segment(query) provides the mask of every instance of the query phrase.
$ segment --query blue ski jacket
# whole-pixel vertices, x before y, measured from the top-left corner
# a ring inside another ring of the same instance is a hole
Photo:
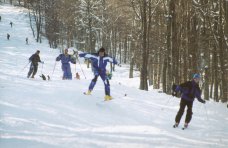
[[[79,57],[83,57],[87,59],[90,59],[92,62],[93,69],[94,73],[101,73],[99,74],[103,73],[102,74],[106,73],[106,67],[108,62],[110,62],[114,64],[117,64],[117,62],[114,58],[110,57],[107,55],[103,56],[105,57],[101,57],[96,53],[92,54],[86,53],[81,53],[80,52]]]
[[[61,63],[64,64],[68,64],[70,62],[74,64],[76,64],[75,58],[74,60],[71,56],[71,55],[60,54],[56,59],[56,61],[60,61],[61,59]]]
[[[188,81],[177,86],[175,90],[177,92],[179,92],[180,90],[181,94],[181,98],[187,101],[191,101],[193,102],[195,98],[197,98],[199,102],[203,103],[205,102],[201,97],[201,91],[198,84],[193,80],[192,81]]]

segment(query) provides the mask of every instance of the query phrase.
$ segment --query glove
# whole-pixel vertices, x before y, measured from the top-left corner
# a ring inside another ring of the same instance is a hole
[[[177,92],[173,91],[175,92],[172,92],[172,96],[175,97],[173,96],[177,97]]]
[[[78,51],[73,50],[73,55],[78,55]]]
[[[172,85],[172,90],[175,91],[177,87],[177,85],[175,84]]]

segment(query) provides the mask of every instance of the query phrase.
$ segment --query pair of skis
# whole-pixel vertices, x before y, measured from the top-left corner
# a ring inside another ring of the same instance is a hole
[[[114,99],[112,98],[108,100],[104,100],[101,102],[106,102]],[[92,95],[90,94],[85,93],[87,92],[83,92],[84,95]]]

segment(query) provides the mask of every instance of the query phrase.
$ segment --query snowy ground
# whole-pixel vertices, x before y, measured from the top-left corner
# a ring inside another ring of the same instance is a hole
[[[179,106],[179,99],[160,93],[156,90],[144,91],[138,90],[139,82],[139,78],[128,79],[128,71],[127,66],[117,67],[115,72],[111,81],[111,93],[114,98],[112,101],[104,102],[104,86],[99,78],[92,96],[84,96],[83,92],[87,90],[89,84],[92,77],[91,70],[82,65],[87,79],[84,78],[79,65],[77,64],[76,70],[81,76],[81,80],[65,81],[61,80],[61,64],[57,63],[53,76],[52,73],[55,63],[55,58],[59,54],[58,50],[50,49],[45,41],[41,44],[37,44],[33,38],[26,10],[24,9],[7,5],[0,5],[0,14],[2,17],[0,24],[0,148],[13,148],[17,147],[24,148],[153,148],[157,147],[162,148],[172,147],[207,148],[228,147],[228,111],[225,104],[210,102],[204,105],[195,100],[193,110],[194,114],[189,129],[183,131],[181,128],[176,129],[172,128],[175,116]],[[25,78],[29,67],[24,68],[28,62],[28,58],[38,49],[41,50],[41,58],[45,63],[42,70],[42,64],[40,64],[38,72],[34,80]],[[52,81],[44,81],[38,76],[42,73],[51,75]],[[25,44],[25,37],[29,37],[29,45]],[[8,32],[11,36],[9,41],[5,38]],[[75,66],[71,65],[73,74],[75,74]],[[10,20],[14,23],[12,29],[10,26]]]

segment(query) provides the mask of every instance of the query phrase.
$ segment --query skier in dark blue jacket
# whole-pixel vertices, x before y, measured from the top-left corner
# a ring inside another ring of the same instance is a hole
[[[67,80],[72,80],[72,76],[70,64],[69,62],[74,63],[72,64],[76,64],[76,59],[72,57],[74,56],[68,54],[68,49],[65,49],[64,52],[64,54],[60,54],[56,59],[56,61],[60,61],[61,60],[62,65],[63,75],[62,79],[64,80],[69,79]]]
[[[172,89],[174,89],[173,96],[177,96],[177,94],[180,90],[181,94],[180,108],[177,114],[175,119],[175,123],[174,127],[176,127],[178,126],[185,109],[186,105],[187,107],[187,112],[184,126],[186,129],[191,120],[192,116],[192,109],[194,98],[197,98],[199,102],[204,103],[205,105],[206,101],[201,98],[201,91],[199,87],[200,75],[198,74],[194,74],[193,79],[192,81],[188,81],[177,86]]]
[[[29,58],[29,62],[31,62],[29,71],[27,77],[28,79],[32,73],[32,77],[30,78],[34,78],[35,74],[37,73],[38,67],[38,62],[42,63],[43,65],[44,63],[44,62],[40,60],[40,55],[39,57],[40,52],[38,49],[35,54],[34,54]]]
[[[117,64],[117,61],[114,59],[110,57],[105,53],[105,49],[103,47],[99,49],[98,53],[91,54],[85,53],[80,53],[79,56],[82,57],[86,58],[91,60],[92,64],[92,68],[94,73],[94,77],[91,82],[89,86],[89,89],[87,93],[84,94],[89,95],[90,95],[96,83],[98,77],[100,76],[104,83],[105,89],[105,100],[107,101],[112,99],[111,95],[110,94],[110,86],[108,78],[106,72],[106,67],[108,62],[110,62],[114,64]]]

